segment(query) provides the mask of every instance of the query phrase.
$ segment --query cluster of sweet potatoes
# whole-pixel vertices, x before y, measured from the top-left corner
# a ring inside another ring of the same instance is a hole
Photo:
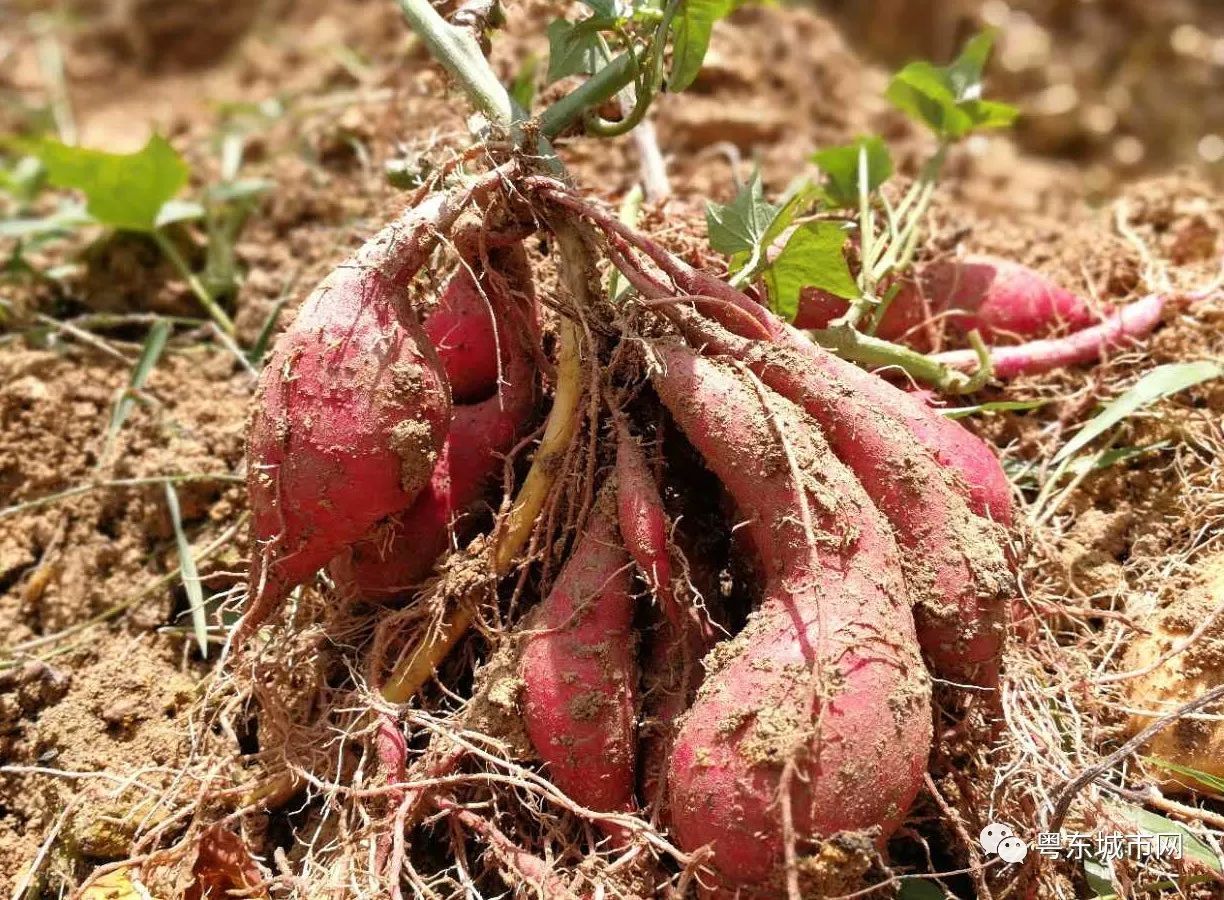
[[[338,268],[312,295],[278,343],[263,374],[249,430],[248,458],[254,544],[249,606],[234,641],[243,644],[294,589],[325,569],[338,598],[408,599],[448,551],[472,538],[472,509],[494,510],[526,489],[512,458],[537,425],[542,373],[551,371],[557,393],[577,390],[545,354],[566,320],[582,322],[581,385],[589,431],[603,437],[590,460],[591,496],[578,533],[552,537],[569,547],[554,575],[533,576],[539,593],[511,635],[521,687],[516,706],[544,775],[620,843],[634,839],[621,813],[661,822],[683,852],[706,851],[704,883],[714,891],[772,894],[804,877],[800,860],[836,834],[857,831],[881,846],[904,819],[924,780],[931,746],[933,681],[991,708],[1015,584],[1004,546],[1012,512],[1009,484],[989,447],[920,399],[827,352],[744,294],[606,215],[551,178],[501,172],[462,190],[429,196]],[[719,616],[717,597],[698,598],[699,569],[728,565],[693,552],[682,513],[686,476],[668,447],[679,444],[720,487],[721,528],[750,574],[747,620]],[[585,260],[568,274],[593,284],[588,305],[572,288],[538,300],[524,237],[556,231],[558,221],[577,235]],[[431,302],[410,303],[407,285],[442,241],[458,264]],[[598,289],[599,256],[620,270],[634,290],[611,303]],[[634,367],[607,365],[630,354]]]

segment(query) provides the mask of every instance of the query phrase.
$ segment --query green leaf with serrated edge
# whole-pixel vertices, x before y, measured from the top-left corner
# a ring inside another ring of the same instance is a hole
[[[993,34],[983,33],[971,39],[958,59],[947,67],[938,67],[923,61],[910,63],[894,76],[886,92],[887,98],[914,119],[926,125],[942,138],[957,139],[976,129],[1004,127],[1011,124],[1019,113],[1016,109],[1006,104],[981,99],[981,74],[993,42]]]
[[[902,883],[897,895],[898,900],[946,900],[947,894],[933,882],[919,879],[906,879]]]
[[[180,575],[188,600],[195,635],[202,657],[207,658],[208,653],[207,636],[207,621],[204,597],[198,572],[188,539],[183,528],[179,503],[176,491],[169,481],[164,484],[167,504],[175,534],[179,561]]]
[[[781,199],[781,204],[767,229],[761,242],[763,246],[768,247],[789,227],[797,216],[823,194],[820,187],[809,179],[802,177],[791,181]]]
[[[154,231],[160,209],[188,182],[189,168],[176,151],[161,136],[153,135],[141,150],[131,154],[117,154],[66,145],[51,139],[21,143],[22,148],[40,159],[46,169],[49,183],[57,187],[78,190],[85,194],[87,211],[101,224],[117,229],[144,232]]]
[[[887,147],[878,136],[859,137],[850,144],[821,150],[811,155],[811,161],[820,168],[827,178],[826,194],[832,203],[840,207],[857,207],[860,199],[859,176],[859,154],[865,150],[867,159],[867,192],[874,191],[889,178],[893,170],[892,161]]]
[[[1147,373],[1128,390],[1109,404],[1080,430],[1054,457],[1052,462],[1057,463],[1077,453],[1098,437],[1129,416],[1164,398],[1205,381],[1224,376],[1224,365],[1211,361],[1201,361],[1176,363],[1159,366]]]
[[[673,47],[672,64],[668,81],[668,88],[676,93],[687,89],[697,77],[708,49],[714,23],[729,14],[734,6],[734,0],[681,0],[681,6],[672,23]]]
[[[765,200],[759,171],[755,171],[730,204],[723,205],[707,202],[706,219],[710,245],[716,251],[730,256],[745,251],[752,252],[758,247],[778,214],[779,208]]]
[[[547,80],[550,84],[570,75],[593,74],[603,66],[604,58],[597,31],[563,19],[556,19],[548,26],[547,33],[549,44],[549,60]]]
[[[1224,796],[1224,779],[1191,767],[1185,766],[1156,757],[1147,757],[1148,761],[1171,772],[1185,776],[1212,791]]]
[[[1133,823],[1144,833],[1152,835],[1165,834],[1180,834],[1182,838],[1182,848],[1185,859],[1193,861],[1208,871],[1224,874],[1224,866],[1215,852],[1183,825],[1165,817],[1129,803],[1109,802],[1104,805],[1120,816]]]
[[[1045,405],[1050,401],[1039,399],[1027,401],[993,401],[971,406],[942,408],[936,410],[946,417],[956,419],[983,413],[1026,411],[1036,409]]]
[[[850,272],[843,253],[846,235],[839,224],[826,221],[815,221],[802,224],[792,233],[783,249],[765,272],[771,308],[788,321],[793,320],[798,308],[800,291],[806,287],[815,287],[847,299],[858,297],[858,288]]]

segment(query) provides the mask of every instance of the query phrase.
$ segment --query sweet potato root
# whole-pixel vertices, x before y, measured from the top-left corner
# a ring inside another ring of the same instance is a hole
[[[799,330],[783,322],[746,296],[713,276],[688,266],[647,238],[635,234],[631,241],[624,226],[597,210],[550,191],[549,197],[566,203],[604,229],[610,242],[609,255],[635,288],[666,315],[675,318],[684,297],[631,261],[633,248],[642,249],[668,277],[707,297],[717,297],[720,316],[696,303],[691,304],[739,338],[760,340],[762,327],[770,342],[792,349],[844,389],[875,405],[882,414],[899,424],[939,462],[943,475],[957,492],[965,496],[974,512],[1009,526],[1013,516],[1010,483],[994,453],[982,441],[955,422],[943,416],[918,397],[908,393],[818,347]],[[753,309],[753,323],[745,327],[743,313]],[[700,334],[693,335],[697,344],[706,339]],[[726,310],[736,310],[736,315],[727,315]]]
[[[935,337],[942,332],[961,339],[976,328],[985,340],[995,342],[1044,337],[1061,330],[1074,331],[1091,325],[1096,319],[1087,301],[1026,266],[993,256],[977,255],[959,259],[943,258],[930,262],[904,281],[880,321],[876,334],[886,340],[903,342],[926,352],[936,346]],[[806,289],[802,294],[794,325],[802,329],[822,329],[847,311],[846,301],[815,289]]]
[[[1152,294],[1121,307],[1098,324],[1059,338],[1032,341],[1014,346],[993,347],[990,352],[993,376],[1005,380],[1023,375],[1036,374],[1063,367],[1095,361],[1108,351],[1124,349],[1148,334],[1160,323],[1168,298],[1162,295]],[[973,351],[956,350],[934,355],[934,359],[953,368],[970,371],[979,364]]]
[[[805,353],[800,347],[779,347],[744,341],[686,311],[675,310],[682,327],[709,352],[720,352],[743,363],[774,391],[798,404],[821,426],[835,453],[851,470],[892,525],[902,549],[908,585],[924,653],[938,677],[990,687],[995,685],[1013,582],[996,525],[972,513],[963,497],[944,478],[936,459],[922,448],[900,418],[874,403],[871,389],[856,390],[856,382],[871,376],[817,348]]]
[[[426,325],[427,333],[439,315],[448,323],[455,320],[453,303],[463,307],[477,302],[483,311],[487,295],[497,324],[497,339],[489,341],[488,349],[495,357],[488,373],[494,393],[478,402],[455,406],[448,436],[427,487],[410,507],[383,520],[347,554],[340,555],[330,568],[339,585],[369,600],[403,592],[426,576],[449,543],[457,521],[479,501],[493,476],[501,471],[502,456],[511,449],[529,418],[535,402],[535,377],[531,345],[538,340],[535,297],[529,268],[521,244],[489,252],[496,272],[484,278],[483,296],[472,283],[458,290],[449,287]],[[446,374],[453,385],[469,358],[464,354],[443,356]],[[450,282],[471,282],[470,270],[464,267]]]
[[[437,211],[417,209],[403,221],[387,228],[324,280],[302,307],[290,328],[277,341],[261,375],[247,440],[248,489],[252,511],[253,557],[249,607],[234,639],[237,644],[293,589],[371,528],[381,517],[409,505],[428,483],[446,437],[451,415],[450,393],[436,353],[403,296],[403,284],[415,270],[403,257],[425,260],[421,242],[410,239]],[[404,256],[385,257],[387,247]]]
[[[632,628],[634,604],[630,587],[632,566],[617,531],[614,486],[603,489],[581,537],[548,595],[527,620],[528,633],[521,657],[524,724],[535,748],[547,766],[549,778],[576,802],[598,811],[625,811],[633,806],[636,747],[635,694],[636,677],[635,644]]]
[[[918,653],[896,545],[887,526],[848,470],[837,461],[809,418],[741,373],[677,345],[659,349],[660,369],[654,380],[661,400],[734,498],[757,553],[764,587],[762,603],[742,634],[708,661],[711,671],[681,727],[669,766],[672,822],[682,847],[714,846],[713,864],[727,881],[761,888],[780,875],[787,852],[785,835],[793,832],[798,852],[837,832],[877,828],[884,838],[900,823],[921,784],[931,740],[929,683]]]

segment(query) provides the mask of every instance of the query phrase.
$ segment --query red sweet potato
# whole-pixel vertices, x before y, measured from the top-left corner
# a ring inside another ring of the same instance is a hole
[[[437,352],[450,383],[453,400],[457,404],[467,404],[487,398],[496,388],[498,380],[498,335],[495,326],[495,312],[466,266],[462,266],[448,281],[437,307],[426,320],[424,327]]]
[[[296,587],[390,512],[406,507],[428,483],[447,434],[451,413],[450,394],[437,356],[405,298],[405,285],[427,257],[440,216],[448,211],[446,198],[436,198],[384,229],[323,281],[302,306],[291,327],[278,338],[260,378],[247,439],[248,490],[252,512],[253,548],[249,606],[233,640],[238,644]]]
[[[1004,538],[998,526],[972,513],[962,495],[942,476],[943,467],[914,440],[914,431],[894,413],[876,402],[871,389],[881,381],[818,348],[770,346],[743,340],[685,310],[675,310],[675,317],[687,334],[710,352],[725,354],[745,364],[770,388],[799,405],[819,424],[836,454],[851,470],[892,526],[902,550],[910,599],[914,603],[919,639],[936,676],[988,687],[996,686],[1009,600],[1014,593],[1014,580],[1003,551]]]
[[[479,502],[491,482],[502,470],[502,456],[512,448],[530,417],[535,401],[535,373],[531,346],[538,341],[535,298],[529,265],[522,246],[517,244],[489,252],[497,277],[483,277],[483,294],[475,288],[470,268],[462,268],[455,274],[426,325],[427,332],[442,333],[447,329],[434,326],[437,318],[455,322],[456,303],[461,312],[475,301],[483,310],[486,296],[496,320],[497,338],[486,345],[495,360],[486,373],[493,394],[478,402],[455,406],[449,434],[427,487],[410,507],[387,517],[347,553],[339,555],[329,569],[341,588],[371,600],[404,592],[428,575],[439,555],[447,549],[460,518]],[[471,355],[454,353],[442,357],[450,382],[467,377],[469,387],[476,382],[457,368],[466,365]],[[500,384],[497,355],[500,351]]]
[[[634,603],[631,591],[631,563],[617,532],[614,488],[604,488],[581,536],[550,592],[528,619],[520,669],[524,684],[522,705],[525,728],[553,783],[580,804],[597,811],[624,811],[632,808],[636,759],[635,689],[637,677],[632,626]]]
[[[643,249],[668,277],[685,280],[686,289],[719,299],[724,315],[715,316],[708,309],[697,308],[739,336],[757,340],[763,326],[770,341],[793,349],[842,385],[844,390],[858,394],[907,430],[939,463],[945,479],[966,498],[974,512],[1008,526],[1012,520],[1011,485],[995,454],[987,445],[956,422],[941,415],[922,400],[821,349],[797,329],[786,324],[742,293],[709,274],[686,265],[648,239],[635,234],[632,246]],[[610,256],[638,291],[666,315],[674,315],[679,308],[674,290],[629,261],[631,244],[623,226],[596,210],[581,205],[580,209],[608,232]],[[750,327],[739,327],[735,316],[725,315],[726,308],[742,311],[752,308],[757,312]]]
[[[1028,374],[1037,374],[1058,368],[1098,360],[1106,351],[1124,349],[1152,331],[1160,323],[1168,297],[1160,295],[1150,295],[1118,309],[1098,324],[1059,338],[1032,341],[1015,346],[993,347],[989,353],[995,378],[1008,379]],[[959,350],[934,355],[934,359],[953,368],[972,370],[979,364],[973,351]]]
[[[976,328],[987,341],[997,342],[1046,336],[1060,330],[1077,330],[1090,325],[1097,319],[1087,302],[1029,267],[993,256],[977,255],[959,259],[940,258],[920,268],[915,277],[907,278],[890,304],[876,332],[879,337],[929,351],[935,344],[933,338],[945,329],[951,336],[962,338]],[[802,294],[794,325],[803,329],[821,329],[846,311],[847,301],[814,289],[806,289]]]
[[[710,622],[692,605],[684,601],[690,597],[687,591],[678,591],[673,583],[672,546],[668,518],[656,484],[640,446],[623,422],[618,420],[616,465],[618,521],[623,542],[657,601],[663,616],[650,647],[650,658],[646,667],[651,696],[643,698],[644,714],[650,721],[650,728],[643,730],[641,751],[645,802],[653,804],[665,774],[665,764],[674,734],[674,720],[684,711],[699,681],[698,660],[713,646],[714,634]]]
[[[678,842],[686,849],[712,844],[712,863],[726,881],[768,891],[784,860],[783,818],[787,800],[800,854],[833,833],[879,827],[881,841],[901,823],[923,780],[931,739],[929,682],[919,656],[897,548],[890,530],[848,470],[836,460],[811,419],[743,374],[678,345],[659,348],[661,367],[654,380],[661,400],[733,497],[755,549],[764,586],[762,602],[741,635],[707,659],[707,679],[681,726],[669,766],[670,812]]]

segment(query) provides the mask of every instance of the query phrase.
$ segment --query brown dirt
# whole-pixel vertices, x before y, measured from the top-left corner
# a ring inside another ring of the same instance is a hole
[[[118,4],[74,3],[77,16],[53,31],[64,50],[68,88],[82,143],[133,150],[154,126],[188,155],[198,187],[218,169],[212,141],[221,124],[247,131],[247,174],[275,181],[236,247],[244,278],[235,310],[240,342],[249,346],[281,298],[291,311],[328,269],[405,202],[380,174],[391,157],[432,165],[463,140],[463,106],[403,27],[392,4],[358,0],[212,4],[135,0]],[[219,647],[203,662],[191,638],[163,486],[155,485],[96,490],[0,519],[0,887],[9,894],[47,842],[37,879],[50,892],[127,853],[133,835],[157,827],[166,813],[149,802],[162,794],[194,749],[192,725]],[[143,332],[133,324],[101,332],[119,359],[32,318],[39,311],[62,319],[92,311],[199,315],[189,292],[140,239],[45,250],[57,262],[83,251],[81,268],[65,290],[22,281],[11,288],[18,318],[0,337],[0,510],[103,479],[237,473],[251,379],[228,352],[203,332],[179,332],[109,451],[102,453],[114,402],[129,378]],[[1126,637],[1124,615],[1149,608],[1168,572],[1192,567],[1200,550],[1221,527],[1224,381],[1190,390],[1124,427],[1125,445],[1170,445],[1084,479],[1048,522],[1026,534],[1025,593],[1040,609],[1051,666],[1034,650],[1013,660],[1017,681],[1038,669],[1090,709],[1082,742],[1107,749],[1117,734],[1116,695],[1087,686],[1109,640]],[[819,144],[878,130],[898,146],[902,170],[912,172],[923,141],[878,98],[885,76],[862,62],[833,27],[801,10],[742,10],[716,37],[709,64],[690,95],[662,98],[656,119],[676,189],[675,199],[647,210],[645,224],[672,244],[699,256],[702,200],[730,196],[733,178],[759,159],[769,190],[781,190]],[[1178,288],[1193,289],[1213,276],[1224,242],[1224,204],[1207,183],[1180,172],[1125,188],[1126,214],[1145,253],[1114,228],[1115,204],[1093,209],[1081,202],[1097,185],[1072,165],[1024,156],[1007,137],[991,137],[954,156],[935,217],[934,249],[966,248],[1010,255],[1102,300],[1138,294],[1161,272]],[[1074,426],[1151,365],[1224,356],[1224,302],[1171,312],[1151,342],[1100,367],[1025,380],[990,397],[1047,399],[1040,411],[973,420],[1009,461],[1047,461]],[[0,73],[0,131],[26,128],[47,96],[30,21],[16,17],[0,26],[9,63]],[[231,482],[201,480],[177,485],[187,536],[198,550],[240,524],[245,494]],[[633,142],[572,139],[562,149],[581,182],[608,199],[618,197],[637,178]],[[979,761],[971,783],[948,776],[940,785],[976,834],[975,810],[1002,809],[1020,826],[1033,821],[1032,797],[992,791],[991,768]],[[537,41],[526,36],[552,5],[532,0],[509,7],[514,32],[496,39],[494,59],[502,75]],[[223,591],[243,577],[245,540],[240,527],[200,569],[209,591]],[[966,850],[945,827],[920,824],[945,869],[964,863]],[[974,756],[949,749],[937,764],[973,769]],[[1042,887],[1079,876],[1059,870],[1026,875]],[[323,656],[316,633],[301,640],[305,658]],[[920,861],[924,852],[913,841],[897,849],[900,859]],[[269,116],[249,104],[277,98],[285,111]]]

